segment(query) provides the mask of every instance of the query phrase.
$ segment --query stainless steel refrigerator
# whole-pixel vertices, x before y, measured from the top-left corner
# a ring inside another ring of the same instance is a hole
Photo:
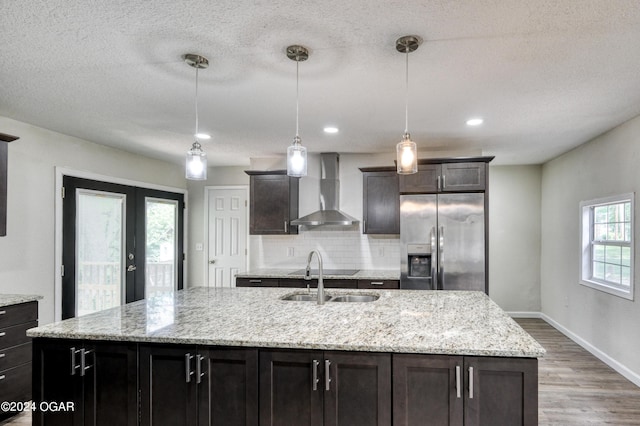
[[[400,287],[406,289],[461,290],[477,290],[486,292],[485,233],[485,193],[448,193],[444,194],[402,195],[400,199],[401,280]]]

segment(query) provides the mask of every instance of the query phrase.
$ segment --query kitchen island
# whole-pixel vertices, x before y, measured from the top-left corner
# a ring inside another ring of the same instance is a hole
[[[376,294],[380,299],[366,303],[312,302],[282,301],[283,296],[302,291],[283,288],[194,288],[30,330],[27,334],[34,338],[34,401],[74,402],[74,412],[34,412],[34,424],[72,424],[86,422],[87,416],[116,424],[189,424],[401,425],[456,424],[537,424],[537,360],[545,350],[482,292],[327,290],[331,296],[345,293]]]

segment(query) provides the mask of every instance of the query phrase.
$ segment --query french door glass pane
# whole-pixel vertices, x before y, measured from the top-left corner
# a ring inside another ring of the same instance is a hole
[[[79,316],[121,305],[123,301],[123,287],[124,279],[122,266],[124,262],[124,210],[126,202],[126,195],[78,189],[76,200],[76,251],[77,255],[76,268],[77,285],[76,290],[76,315]]]
[[[147,198],[145,200],[146,246],[145,282],[145,297],[148,298],[176,290],[177,274],[177,236],[178,202],[174,200]]]

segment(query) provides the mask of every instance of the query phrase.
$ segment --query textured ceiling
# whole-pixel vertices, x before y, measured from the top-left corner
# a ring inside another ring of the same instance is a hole
[[[107,1],[47,0],[0,0],[0,115],[84,139],[178,163],[191,144],[194,127],[195,70],[182,62],[181,55],[194,52],[210,58],[210,68],[200,71],[200,129],[211,133],[214,139],[202,142],[212,165],[249,165],[249,158],[283,154],[295,134],[295,63],[285,57],[285,46],[298,43],[310,48],[310,59],[300,64],[300,136],[310,152],[372,153],[393,152],[404,130],[405,57],[394,49],[397,37],[414,33],[425,41],[410,57],[409,129],[424,157],[451,151],[496,155],[496,164],[534,164],[546,161],[640,114],[640,7],[637,0],[436,0],[373,1],[369,0],[231,0],[111,0]],[[474,116],[482,116],[486,122],[481,127],[467,128],[465,120]],[[340,128],[338,135],[325,135],[321,129],[330,123]]]

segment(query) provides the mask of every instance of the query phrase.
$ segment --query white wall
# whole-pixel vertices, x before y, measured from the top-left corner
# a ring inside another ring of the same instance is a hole
[[[633,301],[614,296],[579,284],[579,205],[580,201],[628,192],[638,192],[640,187],[640,116],[587,143],[543,165],[542,184],[542,217],[541,295],[542,312],[564,329],[615,363],[620,363],[633,374],[640,385],[640,333],[638,327],[640,323],[640,305],[638,301],[638,279],[640,271],[640,263],[637,255],[634,261],[635,271],[636,295]],[[639,217],[636,206],[634,239],[640,242],[640,228]]]
[[[181,188],[185,187],[183,167],[113,149],[2,117],[0,117],[0,131],[21,137],[9,144],[8,177],[8,212],[7,237],[0,237],[0,293],[42,294],[39,315],[41,324],[52,322],[54,317],[54,239],[55,167],[59,166],[81,171],[87,171],[103,175],[160,185]]]
[[[540,257],[541,235],[540,219],[541,197],[541,183],[542,167],[537,166],[491,166],[489,177],[489,284],[489,295],[499,306],[510,312],[539,312],[541,304],[540,295]]]

